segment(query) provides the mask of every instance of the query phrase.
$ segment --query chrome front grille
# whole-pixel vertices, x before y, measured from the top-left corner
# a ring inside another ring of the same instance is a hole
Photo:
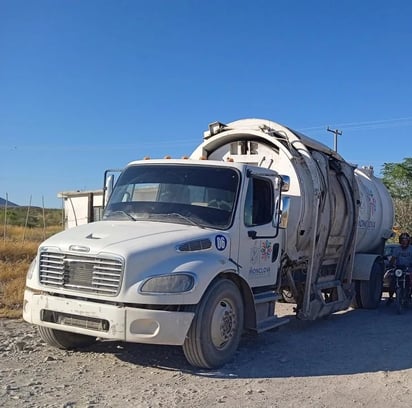
[[[40,255],[40,283],[47,286],[70,289],[85,292],[110,296],[116,296],[120,289],[123,273],[123,262],[121,258],[98,257],[43,251]]]

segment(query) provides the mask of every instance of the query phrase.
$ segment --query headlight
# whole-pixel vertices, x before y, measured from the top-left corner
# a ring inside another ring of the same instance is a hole
[[[164,275],[150,278],[141,286],[140,291],[142,293],[180,293],[189,291],[193,288],[194,284],[194,277],[189,274],[175,274],[171,275]]]
[[[36,263],[37,258],[34,258],[29,267],[27,272],[26,279],[29,280],[32,278]]]
[[[402,269],[396,269],[394,273],[397,278],[398,276],[398,278],[402,276],[403,272]]]

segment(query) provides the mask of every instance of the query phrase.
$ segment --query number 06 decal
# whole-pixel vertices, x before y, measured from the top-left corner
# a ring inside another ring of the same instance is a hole
[[[226,249],[227,244],[227,240],[225,236],[221,235],[217,235],[215,238],[215,245],[217,249],[217,250],[222,251]]]

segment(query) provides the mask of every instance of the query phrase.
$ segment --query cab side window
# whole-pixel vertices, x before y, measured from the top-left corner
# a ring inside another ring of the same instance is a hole
[[[274,195],[272,182],[266,179],[254,177],[250,179],[246,198],[244,216],[244,224],[249,227],[252,226],[263,225],[272,221],[274,208],[273,199]]]

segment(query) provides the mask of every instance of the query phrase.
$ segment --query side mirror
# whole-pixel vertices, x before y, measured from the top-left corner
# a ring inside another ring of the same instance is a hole
[[[285,228],[287,227],[290,209],[290,197],[282,197],[281,214],[279,226],[281,228]]]
[[[119,176],[117,175],[123,171],[120,169],[109,169],[104,172],[103,194],[103,208],[105,208],[108,201],[113,191],[115,182],[116,175]]]
[[[281,175],[282,181],[282,186],[281,190],[282,192],[286,192],[289,191],[290,185],[290,177],[287,175]]]
[[[114,185],[114,175],[112,174],[107,178],[105,188],[106,192],[104,206],[106,206],[107,202],[113,191]]]

